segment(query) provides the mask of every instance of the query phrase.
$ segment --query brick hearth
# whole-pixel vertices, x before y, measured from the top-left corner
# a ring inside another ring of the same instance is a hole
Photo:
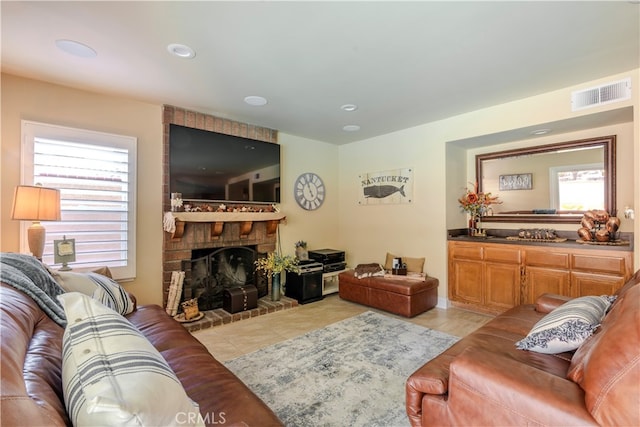
[[[200,320],[189,323],[183,323],[183,326],[190,332],[196,331],[255,317],[296,307],[299,305],[297,300],[282,296],[280,301],[271,301],[270,296],[266,296],[258,300],[258,307],[254,309],[232,314],[229,313],[223,309],[217,309],[204,312],[205,316]]]

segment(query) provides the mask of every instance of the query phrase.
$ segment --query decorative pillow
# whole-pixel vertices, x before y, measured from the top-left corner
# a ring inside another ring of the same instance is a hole
[[[515,344],[518,349],[534,351],[539,353],[554,354],[575,350],[587,339],[600,324],[611,304],[610,298],[606,296],[585,296],[568,301],[555,309],[537,322],[526,337]]]
[[[173,425],[205,425],[196,404],[190,400],[171,368],[156,349],[127,319],[82,293],[70,292],[58,297],[64,307],[68,321],[63,337],[63,360],[62,373],[64,400],[73,425],[125,425],[148,426]]]
[[[402,257],[388,253],[387,252],[384,266],[385,270],[391,270],[393,266],[393,258],[402,258],[402,262],[406,264],[407,268],[407,272],[423,273],[423,270],[425,261],[424,257],[420,258]]]
[[[69,271],[62,272],[58,271],[53,273],[55,279],[66,292],[79,292],[91,297],[120,314],[125,315],[130,313],[134,310],[135,305],[128,294],[120,284],[112,279],[103,275],[91,272],[87,273],[67,272]]]

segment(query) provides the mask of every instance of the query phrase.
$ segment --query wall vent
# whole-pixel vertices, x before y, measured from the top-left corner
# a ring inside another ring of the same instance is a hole
[[[591,88],[573,92],[571,97],[572,111],[574,111],[629,99],[631,98],[631,77],[623,80],[606,84]]]

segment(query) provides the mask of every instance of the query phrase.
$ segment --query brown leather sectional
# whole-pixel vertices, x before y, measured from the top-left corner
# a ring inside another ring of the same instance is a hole
[[[1,387],[0,421],[2,426],[61,426],[70,425],[63,399],[62,382],[62,344],[63,328],[54,323],[38,306],[31,297],[1,282],[0,287],[1,327]],[[154,305],[140,306],[127,317],[149,340],[159,351],[174,371],[189,397],[199,404],[202,417],[206,425],[281,426],[281,422],[267,406],[183,327],[168,316],[161,307]]]
[[[574,352],[555,354],[544,354],[516,349],[515,343],[527,335],[533,325],[547,313],[568,300],[568,298],[545,294],[534,304],[521,305],[504,312],[427,363],[410,376],[406,384],[406,409],[412,426],[616,426],[640,426],[640,269],[617,293],[618,297],[595,333]]]
[[[438,279],[431,277],[426,277],[419,279],[410,277],[389,275],[360,278],[356,277],[354,270],[348,270],[339,274],[339,296],[343,299],[383,310],[406,317],[413,317],[435,307],[437,303],[437,297]]]

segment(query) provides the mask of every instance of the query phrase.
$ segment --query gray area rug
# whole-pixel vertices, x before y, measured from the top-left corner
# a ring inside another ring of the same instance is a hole
[[[226,362],[226,366],[232,371],[270,407],[287,426],[372,426],[397,427],[410,425],[405,410],[405,381],[419,367],[454,344],[459,338],[387,316],[369,311],[356,316]]]

